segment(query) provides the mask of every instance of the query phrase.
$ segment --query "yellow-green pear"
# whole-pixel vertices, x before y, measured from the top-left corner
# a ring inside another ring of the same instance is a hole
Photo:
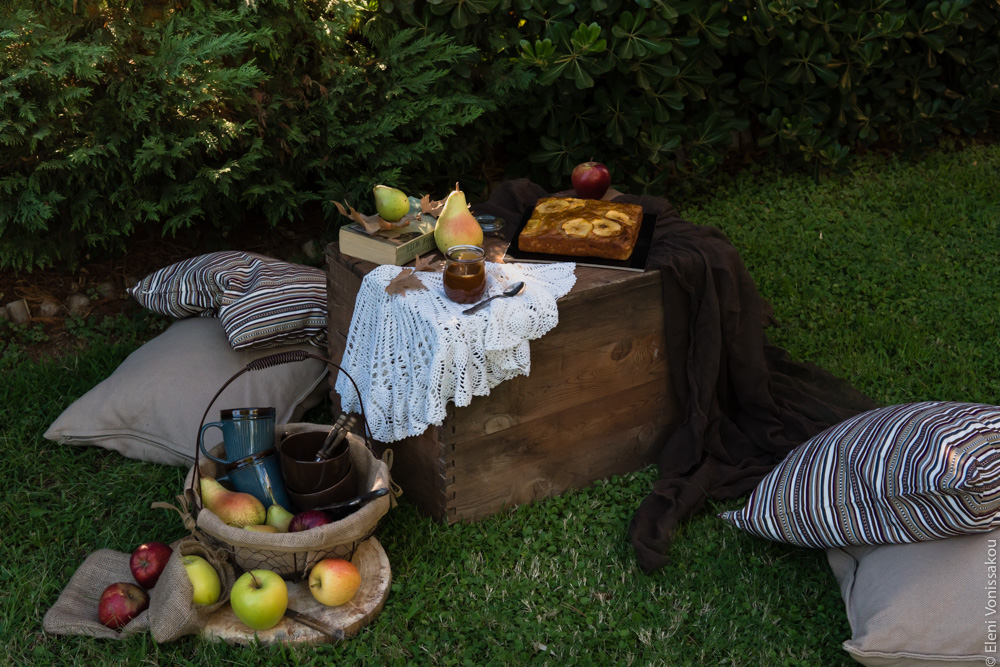
[[[250,531],[266,533],[278,533],[280,532],[277,527],[265,524],[261,524],[257,525],[247,525],[243,528]]]
[[[376,185],[373,191],[377,212],[380,217],[389,222],[396,222],[409,212],[410,204],[408,197],[404,192],[396,188],[382,185]]]
[[[251,494],[231,491],[222,486],[218,481],[210,477],[202,477],[200,486],[202,501],[205,507],[216,515],[227,524],[239,527],[251,525],[263,524],[266,518],[266,511],[262,503]]]
[[[464,193],[457,188],[449,194],[437,221],[434,233],[435,241],[438,248],[442,253],[446,253],[449,248],[459,245],[467,245],[482,246],[484,235],[481,227],[470,211]]]
[[[277,503],[273,503],[267,510],[266,519],[266,524],[277,529],[278,532],[288,532],[288,527],[294,515]]]

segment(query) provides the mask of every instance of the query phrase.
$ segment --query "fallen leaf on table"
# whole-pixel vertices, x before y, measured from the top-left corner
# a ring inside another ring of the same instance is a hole
[[[423,282],[416,276],[416,271],[412,268],[404,268],[396,277],[392,279],[385,289],[386,293],[392,295],[399,295],[404,294],[408,290],[423,290],[427,289]]]
[[[431,272],[439,272],[443,270],[443,262],[439,260],[435,261],[431,259],[434,255],[429,255],[426,259],[417,254],[414,260],[414,271],[418,272],[422,271]]]
[[[430,215],[438,218],[444,206],[444,200],[431,200],[429,195],[423,195],[420,201],[421,211],[422,213]]]
[[[418,218],[418,215],[407,215],[396,222],[389,222],[380,217],[378,214],[366,215],[362,214],[349,205],[345,208],[340,202],[334,201],[333,203],[341,214],[349,219],[362,225],[366,232],[371,235],[379,231],[402,227],[407,225],[414,220]]]

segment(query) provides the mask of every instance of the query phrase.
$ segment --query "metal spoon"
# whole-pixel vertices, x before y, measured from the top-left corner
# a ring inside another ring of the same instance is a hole
[[[478,311],[487,305],[491,301],[498,298],[515,296],[523,290],[524,286],[524,282],[517,282],[508,287],[504,292],[490,297],[463,311],[463,314],[472,314]]]

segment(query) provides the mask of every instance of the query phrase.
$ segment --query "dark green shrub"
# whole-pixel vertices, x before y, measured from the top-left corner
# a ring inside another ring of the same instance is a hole
[[[492,105],[468,83],[448,81],[448,72],[476,52],[473,46],[458,46],[448,35],[370,28],[373,11],[365,2],[274,1],[270,2],[94,2],[87,0],[39,3],[16,0],[14,10],[0,14],[0,140],[4,147],[0,168],[0,268],[44,266],[86,247],[120,245],[136,228],[153,225],[167,235],[196,223],[227,227],[251,213],[271,223],[296,219],[309,201],[346,200],[359,207],[369,202],[371,185],[382,181],[415,188],[427,182],[428,165],[438,166],[444,140]],[[452,168],[461,170],[479,158],[474,146],[447,156]]]
[[[964,0],[942,2],[797,0],[681,0],[394,0],[383,8],[402,19],[488,51],[499,47],[538,75],[535,87],[503,111],[510,120],[522,120],[508,149],[519,174],[529,172],[541,183],[566,186],[572,165],[593,157],[609,162],[616,181],[638,190],[666,193],[670,179],[700,180],[729,158],[748,159],[766,150],[796,164],[819,168],[842,168],[851,152],[878,142],[909,150],[929,145],[940,133],[970,134],[984,129],[1000,108],[999,4]]]

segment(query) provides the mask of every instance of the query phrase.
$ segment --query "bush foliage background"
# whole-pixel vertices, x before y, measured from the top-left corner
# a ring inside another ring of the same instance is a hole
[[[82,247],[119,244],[141,225],[158,225],[165,234],[196,224],[232,226],[249,213],[273,223],[298,218],[308,202],[369,199],[370,185],[381,181],[409,185],[441,156],[446,138],[493,106],[491,95],[472,90],[470,82],[449,80],[447,72],[476,47],[457,44],[450,36],[411,29],[376,32],[367,30],[373,11],[362,3],[279,0],[249,5],[245,2],[94,2],[86,0],[39,3],[17,0],[16,11],[0,13],[0,137],[5,153],[0,165],[0,268],[45,265]],[[466,170],[476,157],[473,148],[447,156],[454,170]]]
[[[333,224],[332,200],[370,209],[370,187],[382,181],[417,193],[438,192],[458,179],[474,195],[501,176],[528,176],[545,186],[563,189],[573,164],[593,157],[610,164],[616,185],[628,191],[661,194],[708,182],[719,167],[772,157],[817,173],[845,168],[854,153],[876,145],[912,152],[934,143],[941,135],[972,135],[988,128],[1000,109],[1000,4],[957,0],[941,2],[794,0],[396,0],[223,0],[218,2],[182,0],[9,0],[0,15],[0,126],[0,268],[45,266],[87,247],[120,247],[137,228],[150,227],[168,235],[193,224],[229,228],[251,215],[272,224],[299,219],[316,204]]]
[[[411,25],[424,25],[487,51],[502,46],[537,76],[537,84],[522,98],[529,113],[509,114],[520,121],[513,157],[530,159],[535,180],[564,183],[573,165],[594,156],[613,164],[615,179],[631,189],[665,194],[675,182],[700,183],[726,160],[750,160],[765,151],[782,157],[786,163],[819,170],[844,168],[852,151],[879,143],[910,150],[931,145],[942,133],[970,135],[985,129],[1000,109],[999,4],[958,0],[910,2],[903,0],[682,0],[392,0],[392,12]],[[483,24],[507,25],[506,38],[484,36]]]

